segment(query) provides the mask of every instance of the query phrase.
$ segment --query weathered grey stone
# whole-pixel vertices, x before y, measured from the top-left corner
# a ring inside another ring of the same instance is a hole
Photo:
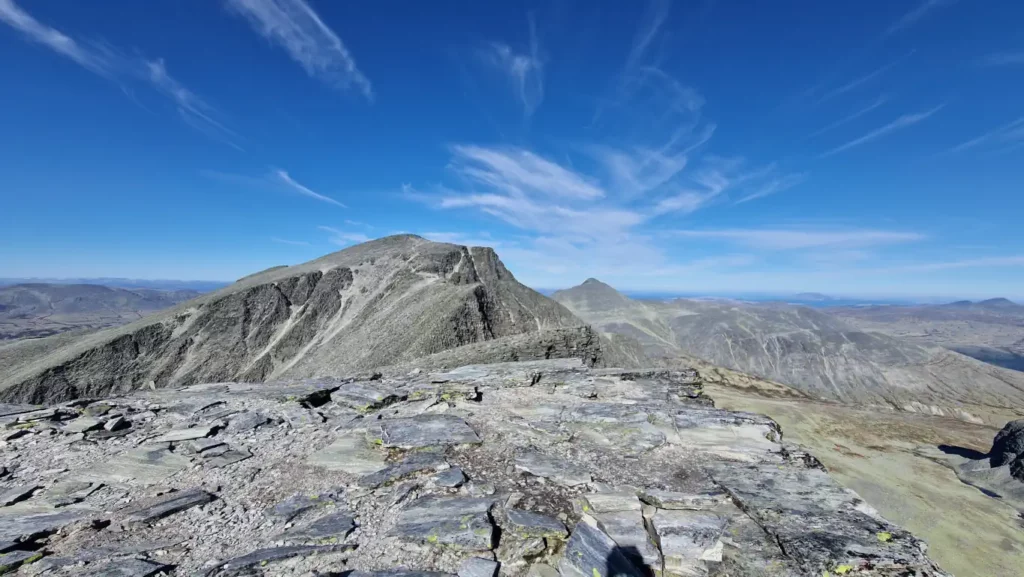
[[[82,433],[102,428],[106,420],[96,417],[83,416],[69,422],[64,426],[63,431],[70,434],[77,433]]]
[[[515,458],[515,468],[536,476],[550,479],[558,483],[570,486],[582,485],[591,481],[592,477],[589,472],[568,462],[561,458],[551,457],[538,452],[530,451]]]
[[[642,510],[642,503],[635,494],[631,492],[616,491],[612,492],[588,493],[579,496],[582,512],[589,514],[594,514],[624,511],[636,511],[638,512]]]
[[[8,506],[29,498],[34,492],[40,488],[38,485],[22,485],[4,490],[0,494],[0,506]]]
[[[470,443],[479,443],[480,439],[470,426],[462,419],[454,415],[438,414],[425,414],[411,417],[378,421],[373,426],[372,434],[380,439],[384,447],[411,449],[432,446],[452,445]]]
[[[279,410],[280,415],[286,423],[293,428],[300,428],[314,426],[324,423],[325,419],[322,414],[317,411],[298,406],[288,407]]]
[[[32,411],[19,413],[18,415],[17,422],[26,423],[55,419],[61,414],[59,409],[55,408],[43,408]]]
[[[131,422],[123,416],[115,416],[106,421],[103,426],[103,429],[108,432],[114,432],[124,430],[130,428]]]
[[[716,514],[701,511],[681,510],[658,510],[649,520],[654,538],[664,558],[664,565],[666,574],[687,577],[706,574],[706,561],[721,562],[723,546],[721,537],[726,525],[726,519]]]
[[[460,565],[457,572],[458,577],[496,577],[499,569],[499,564],[493,560],[476,557],[467,557]]]
[[[38,411],[43,409],[41,405],[22,404],[0,403],[0,417],[4,417],[18,415]]]
[[[29,429],[21,428],[22,429],[8,430],[0,430],[0,440],[9,441],[17,439],[28,435],[34,432]]]
[[[41,499],[53,507],[61,507],[73,504],[83,500],[103,486],[102,483],[97,483],[88,481],[66,480],[54,484],[50,487],[42,494]]]
[[[559,564],[560,573],[564,577],[642,577],[644,576],[623,553],[614,540],[595,527],[580,521],[573,531]]]
[[[201,425],[189,428],[172,430],[152,440],[153,443],[168,442],[177,442],[203,438],[211,436],[220,428],[219,425]]]
[[[648,533],[642,512],[634,510],[616,511],[592,515],[599,529],[613,539],[627,557],[638,567],[648,566],[653,568],[661,566],[661,554]]]
[[[208,503],[214,500],[215,496],[199,489],[190,489],[190,490],[175,492],[162,496],[147,504],[133,507],[125,514],[124,518],[127,523],[151,523],[168,516],[190,508]]]
[[[230,417],[226,431],[229,433],[234,433],[252,430],[270,423],[270,419],[264,415],[260,413],[252,411],[247,411]]]
[[[15,571],[20,567],[33,562],[43,557],[43,553],[28,551],[17,550],[5,553],[0,553],[0,574],[5,574]]]
[[[356,545],[322,545],[318,546],[298,545],[291,545],[257,550],[247,554],[228,560],[217,567],[210,573],[218,575],[238,575],[245,574],[252,569],[258,567],[263,568],[275,562],[297,557],[310,557],[325,553],[335,553],[353,550]]]
[[[526,577],[560,577],[557,569],[545,563],[532,563],[527,572]]]
[[[494,542],[494,529],[488,512],[494,501],[486,498],[436,497],[423,497],[413,502],[402,511],[390,534],[411,541],[445,546],[464,551],[483,551],[492,549]]]
[[[124,559],[114,560],[94,568],[90,566],[82,575],[90,577],[151,577],[165,571],[169,570],[171,566],[144,559],[130,558]]]
[[[645,489],[640,492],[640,500],[661,509],[678,510],[693,510],[710,509],[722,503],[727,502],[729,498],[727,494],[721,491],[715,492],[691,493],[668,491],[657,489]]]
[[[218,454],[203,453],[205,465],[212,468],[220,468],[234,464],[243,461],[252,457],[253,455],[249,450],[245,449],[239,450],[231,449]]]
[[[188,444],[189,449],[196,453],[203,454],[203,453],[219,447],[228,447],[227,443],[221,440],[205,438],[200,438]]]
[[[0,541],[13,541],[18,542],[30,540],[36,536],[54,532],[74,523],[89,518],[96,518],[97,512],[91,509],[70,507],[55,510],[47,506],[35,505],[31,503],[21,503],[0,509]]]
[[[354,571],[350,573],[350,577],[455,577],[455,575],[443,572],[423,571],[389,570],[383,571]]]
[[[0,541],[0,553],[4,553],[12,550],[17,548],[18,544],[13,541]]]
[[[164,446],[145,446],[119,454],[106,462],[95,466],[82,473],[84,477],[112,482],[122,482],[134,480],[147,485],[157,483],[174,473],[189,465],[190,460],[172,452]]]
[[[995,467],[1007,465],[1016,460],[1020,455],[1024,454],[1024,419],[1018,419],[1007,423],[995,436],[990,454],[991,466]]]
[[[343,541],[356,527],[351,511],[337,511],[318,518],[303,526],[290,529],[281,535],[281,539],[290,544],[334,544]]]
[[[353,432],[346,432],[341,435],[329,446],[315,453],[309,457],[310,464],[330,470],[340,471],[353,475],[362,476],[382,470],[388,466],[382,454],[369,447],[364,437]]]
[[[442,487],[455,488],[460,487],[466,480],[466,476],[461,468],[453,466],[440,472],[432,477],[433,482],[438,486]]]
[[[387,485],[416,474],[428,472],[435,472],[448,466],[446,461],[440,453],[412,453],[401,461],[390,465],[383,469],[360,477],[357,481],[360,487],[373,488]]]
[[[298,494],[293,495],[278,503],[264,512],[267,516],[284,522],[288,522],[308,511],[318,508],[333,505],[342,500],[341,491],[333,491],[314,495]]]
[[[563,523],[554,517],[521,509],[511,508],[506,511],[506,518],[509,525],[506,529],[516,536],[522,538],[536,537],[558,539],[564,539],[569,534]]]
[[[397,392],[378,381],[363,381],[344,384],[331,395],[332,400],[363,413],[370,412],[392,404],[400,398]]]
[[[105,415],[110,412],[113,408],[110,404],[99,402],[97,403],[93,403],[83,408],[82,412],[84,416],[95,417],[100,417]]]

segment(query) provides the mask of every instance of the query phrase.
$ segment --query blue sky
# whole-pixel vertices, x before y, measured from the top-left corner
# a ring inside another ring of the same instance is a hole
[[[455,243],[493,245],[518,279],[538,288],[566,287],[593,276],[627,290],[729,293],[811,291],[842,295],[1024,296],[1024,3],[1014,1],[770,2],[333,2],[310,0],[140,1],[0,0],[0,159],[0,277],[119,277],[230,280],[273,265],[301,262],[367,239],[405,231]]]

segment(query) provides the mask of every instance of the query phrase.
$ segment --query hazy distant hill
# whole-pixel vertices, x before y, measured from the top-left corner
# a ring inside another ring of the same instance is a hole
[[[731,369],[742,371],[789,385],[814,396],[853,403],[883,403],[904,409],[947,411],[969,406],[1024,407],[1024,374],[995,367],[938,347],[922,345],[878,333],[864,332],[820,310],[790,305],[677,299],[666,301],[638,301],[629,299],[604,283],[591,279],[579,286],[553,294],[553,298],[602,331],[635,338],[651,358],[664,359],[692,356]]]
[[[939,305],[850,307],[830,308],[828,312],[861,329],[886,333],[909,341],[932,345],[938,345],[995,365],[1024,372],[1024,307],[1003,297],[976,302],[962,301]]]
[[[232,380],[261,381],[273,378],[333,375],[403,363],[464,345],[549,329],[580,326],[582,322],[559,304],[517,282],[491,249],[431,242],[412,235],[400,235],[364,243],[301,265],[270,269],[131,324],[78,337],[63,335],[0,346],[0,365],[8,369],[0,374],[0,399],[47,401],[133,389],[152,381],[161,386]],[[574,346],[551,341],[551,353]],[[505,357],[515,357],[519,348],[501,350]],[[521,345],[533,353],[533,343]]]
[[[0,287],[0,340],[47,336],[76,329],[93,329],[128,323],[144,316],[198,296],[199,292],[192,290],[166,291],[140,288],[131,290],[90,284],[22,284]]]

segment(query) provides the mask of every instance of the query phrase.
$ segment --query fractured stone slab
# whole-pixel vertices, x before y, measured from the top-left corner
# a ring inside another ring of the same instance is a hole
[[[488,512],[495,500],[486,498],[435,497],[418,498],[401,512],[391,535],[415,542],[446,546],[463,551],[484,551],[492,549],[494,545],[494,529]]]

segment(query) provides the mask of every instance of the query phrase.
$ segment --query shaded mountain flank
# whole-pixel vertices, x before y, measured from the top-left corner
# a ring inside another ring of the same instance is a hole
[[[193,290],[159,290],[144,288],[127,289],[89,284],[56,284],[28,283],[0,287],[0,340],[43,337],[78,329],[96,329],[128,323],[155,312],[199,296],[200,292]]]
[[[554,293],[552,297],[599,331],[638,342],[645,356],[654,364],[691,363],[692,358],[785,384],[812,396],[847,403],[888,405],[895,408],[977,420],[979,413],[1015,411],[1024,405],[1024,374],[996,367],[943,348],[916,343],[883,334],[864,331],[817,309],[779,304],[764,305],[730,301],[695,300],[641,301],[630,299],[604,283],[591,278],[579,286]]]
[[[562,306],[517,282],[492,249],[431,242],[411,234],[370,241],[297,266],[273,268],[244,278],[231,285],[130,324],[85,335],[64,335],[0,345],[0,399],[45,402],[131,390],[146,385],[160,387],[233,380],[260,382],[271,379],[334,375],[400,364],[466,345],[529,333],[574,328],[561,335],[506,344],[504,359],[580,356],[595,364],[599,352],[588,331],[574,330],[583,323]],[[456,358],[443,364],[459,364]]]
[[[988,363],[1010,369],[1024,371],[1024,307],[1003,297],[976,302],[962,301],[939,305],[846,307],[829,308],[828,312],[863,330],[880,332],[915,342],[941,346]]]

